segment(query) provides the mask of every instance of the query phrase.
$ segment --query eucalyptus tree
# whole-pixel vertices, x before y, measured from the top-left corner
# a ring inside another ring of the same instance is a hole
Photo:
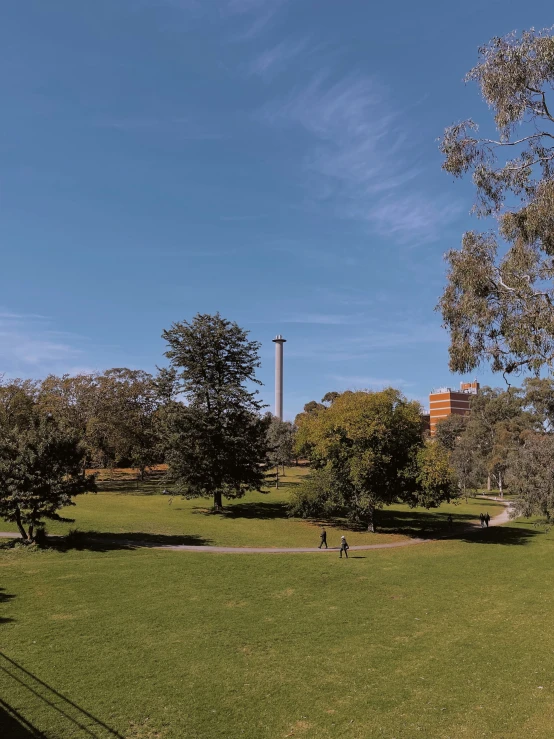
[[[514,34],[495,38],[479,49],[479,61],[465,79],[479,85],[483,97],[494,115],[495,136],[479,137],[478,124],[469,118],[446,129],[440,145],[444,158],[444,170],[458,178],[471,172],[476,192],[475,214],[489,223],[486,231],[471,230],[464,234],[461,249],[447,252],[448,282],[439,304],[445,326],[450,330],[450,366],[453,371],[470,372],[482,362],[488,362],[493,370],[508,374],[525,368],[537,374],[543,366],[551,368],[554,360],[554,103],[551,98],[554,81],[554,37],[551,29],[536,31],[532,29],[518,36]]]

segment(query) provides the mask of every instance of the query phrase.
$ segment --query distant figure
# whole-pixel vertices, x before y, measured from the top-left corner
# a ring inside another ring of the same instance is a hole
[[[326,549],[328,548],[327,541],[327,537],[326,530],[322,529],[320,536],[320,544],[318,548],[321,549],[323,545],[324,545]]]
[[[480,513],[480,519],[481,527],[483,528],[485,524],[485,517],[483,513]]]
[[[491,518],[487,510],[485,517],[484,518],[486,525],[487,529],[489,527],[489,523]]]
[[[451,514],[449,514],[447,518],[448,526],[449,530],[452,530],[453,526],[453,519]]]
[[[349,546],[346,541],[345,536],[341,536],[340,554],[340,558],[342,558],[342,555],[344,551],[344,553],[346,558],[348,558],[348,553]]]

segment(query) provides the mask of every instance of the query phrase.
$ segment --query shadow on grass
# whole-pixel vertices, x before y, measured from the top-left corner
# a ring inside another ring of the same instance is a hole
[[[288,508],[286,503],[257,501],[248,503],[239,503],[230,505],[217,512],[205,507],[193,507],[193,513],[202,515],[217,516],[222,518],[235,519],[239,518],[265,520],[284,519],[288,518]]]
[[[162,493],[164,489],[163,481],[157,480],[146,480],[144,481],[123,479],[125,480],[107,480],[96,482],[98,492],[109,493],[129,494],[136,495],[158,495]]]
[[[498,526],[482,529],[478,527],[474,530],[450,537],[458,540],[470,543],[481,544],[512,545],[524,545],[528,543],[536,536],[545,533],[536,529],[528,528],[522,523],[518,525],[506,526]]]
[[[4,588],[0,587],[0,604],[8,602],[13,599],[16,595],[6,593]],[[14,619],[8,617],[0,616],[0,624],[13,623]],[[0,722],[0,728],[2,725],[0,720]]]
[[[24,694],[33,696],[32,700],[41,702],[51,711],[55,713],[60,724],[66,726],[71,732],[71,736],[88,737],[92,739],[125,739],[121,734],[101,720],[40,679],[8,656],[0,652],[0,670],[6,680],[10,680]],[[9,729],[8,733],[2,731],[2,737],[9,739],[30,739],[31,737],[43,739],[55,739],[55,737],[39,731],[19,712],[0,699],[0,727]]]
[[[154,534],[142,532],[116,533],[77,530],[64,537],[51,537],[48,541],[49,546],[61,552],[66,552],[74,550],[104,552],[120,550],[132,550],[141,548],[182,545],[203,546],[211,544],[211,540],[198,535],[174,535]]]
[[[518,526],[495,526],[483,528],[475,524],[475,514],[452,513],[452,527],[448,520],[448,513],[434,510],[424,511],[409,510],[405,511],[394,511],[383,509],[376,512],[375,518],[376,530],[379,534],[399,535],[421,539],[449,539],[474,543],[487,543],[509,545],[523,545],[542,532],[523,523]],[[349,530],[359,532],[366,531],[364,526],[341,519],[309,519],[311,523],[331,529]]]
[[[14,708],[0,698],[0,735],[9,739],[50,739],[47,735],[37,729]]]

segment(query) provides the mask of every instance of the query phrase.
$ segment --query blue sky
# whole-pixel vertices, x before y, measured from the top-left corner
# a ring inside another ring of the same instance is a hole
[[[441,171],[436,139],[447,124],[471,116],[486,126],[491,118],[475,87],[463,85],[462,78],[475,61],[479,44],[512,30],[552,24],[548,2],[509,3],[492,0],[373,3],[350,0],[4,0],[1,29],[0,93],[4,102],[0,125],[0,232],[2,256],[0,278],[0,373],[29,376],[126,366],[150,369],[164,363],[161,330],[198,312],[220,312],[250,331],[262,344],[263,397],[273,402],[273,336],[285,335],[285,414],[292,418],[309,399],[320,399],[326,391],[394,385],[423,402],[433,386],[460,382],[447,369],[448,338],[433,310],[444,284],[443,252],[458,245],[464,229],[481,225],[468,215],[473,200],[470,182],[455,182]],[[484,371],[477,374],[483,382],[502,383]]]

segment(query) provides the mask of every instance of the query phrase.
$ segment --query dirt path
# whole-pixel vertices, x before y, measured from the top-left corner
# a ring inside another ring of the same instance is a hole
[[[233,547],[190,545],[155,545],[151,543],[129,540],[118,540],[120,544],[132,546],[137,548],[144,547],[169,550],[208,553],[241,554],[267,554],[316,553],[335,552],[339,551],[339,547],[330,547],[326,549],[320,549],[316,547],[293,548],[279,547]],[[390,543],[351,546],[349,551],[364,551],[376,549],[388,549],[430,543],[455,537],[460,534],[480,529],[480,523],[476,521],[470,524],[454,533],[428,539],[416,538]],[[491,519],[489,526],[497,526],[508,522],[510,502],[498,501],[505,506],[505,510]],[[0,532],[0,538],[20,538],[20,534],[7,532]],[[497,500],[495,498],[483,496],[483,499]]]

